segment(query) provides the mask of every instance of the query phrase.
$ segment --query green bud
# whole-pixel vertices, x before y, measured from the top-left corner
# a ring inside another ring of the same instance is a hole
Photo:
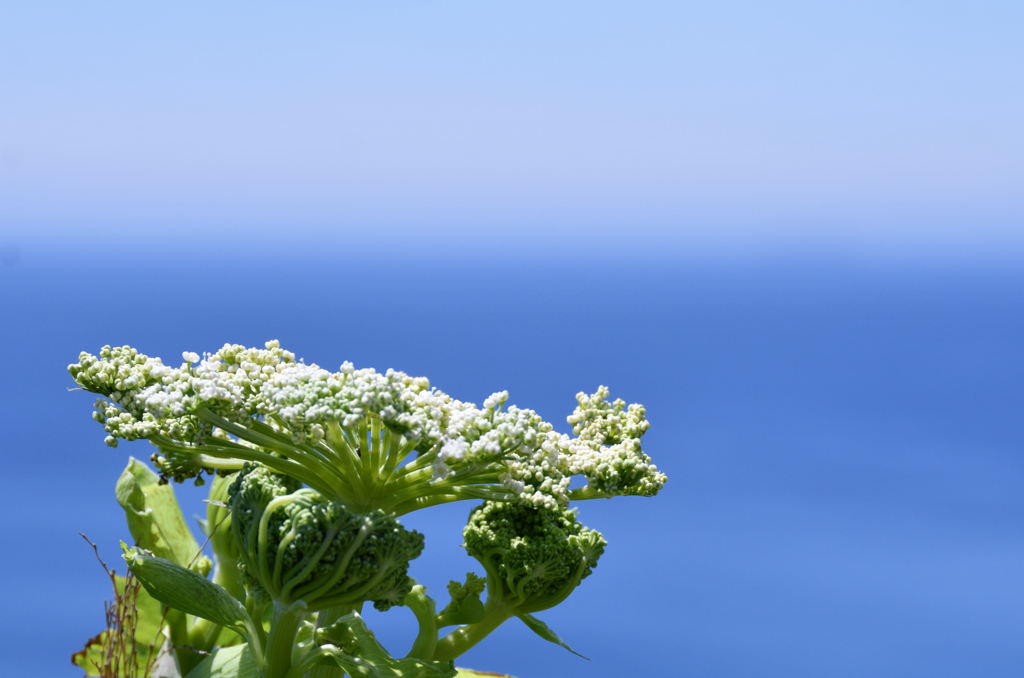
[[[223,588],[211,582],[204,577],[169,560],[148,554],[138,548],[130,548],[122,542],[123,556],[130,570],[153,598],[168,606],[244,633],[251,625],[251,621],[242,604]]]
[[[437,616],[438,627],[478,623],[484,618],[485,609],[480,597],[486,587],[486,579],[469,572],[466,576],[466,582],[462,584],[455,580],[450,581],[448,588],[451,599],[449,603]]]

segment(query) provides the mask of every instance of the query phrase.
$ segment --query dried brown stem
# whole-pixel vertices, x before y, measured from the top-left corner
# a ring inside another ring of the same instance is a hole
[[[160,638],[159,634],[150,646],[145,665],[140,668],[135,637],[138,623],[137,598],[140,584],[131,572],[127,572],[124,582],[123,590],[118,591],[116,572],[107,566],[100,556],[97,545],[80,532],[80,534],[93,549],[97,559],[109,578],[114,592],[114,601],[105,601],[104,606],[106,626],[105,631],[92,639],[86,648],[97,643],[101,649],[99,661],[92,660],[101,678],[134,678],[147,675],[151,672],[156,656],[155,649]]]

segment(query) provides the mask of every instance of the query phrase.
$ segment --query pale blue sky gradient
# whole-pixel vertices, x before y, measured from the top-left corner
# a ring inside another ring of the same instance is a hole
[[[529,678],[649,675],[703,678],[1019,678],[1024,661],[1024,274],[1024,3],[862,2],[341,2],[92,3],[36,1],[8,4],[0,14],[0,352],[9,359],[0,373],[1,541],[32,557],[0,559],[0,637],[0,675],[80,676],[67,657],[100,628],[107,583],[77,531],[87,532],[113,564],[127,529],[111,492],[129,453],[146,458],[153,449],[141,441],[111,451],[64,368],[82,351],[126,343],[164,357],[277,338],[298,356],[333,369],[342,362],[425,375],[455,397],[478,402],[501,388],[563,429],[576,392],[606,383],[617,397],[644,403],[653,425],[644,445],[671,480],[657,500],[588,502],[580,517],[605,533],[611,544],[597,572],[566,604],[541,616],[592,664],[507,625],[464,658],[465,664]],[[435,593],[473,566],[458,546],[468,506],[452,505],[408,517],[429,541],[412,573]],[[372,620],[388,647],[407,648],[414,617],[400,608]],[[188,515],[202,510],[201,491],[179,487]]]
[[[265,239],[285,231],[295,241],[363,243],[378,239],[445,248],[581,242],[617,250],[822,246],[882,252],[1024,252],[1024,40],[1024,5],[1011,2],[650,2],[311,2],[296,4],[240,2],[154,4],[53,2],[9,4],[0,23],[0,232],[13,242],[42,238],[76,246],[88,239],[116,235],[131,243],[224,240],[241,230]]]

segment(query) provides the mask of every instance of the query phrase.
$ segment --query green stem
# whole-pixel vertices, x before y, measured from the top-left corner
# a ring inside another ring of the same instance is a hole
[[[433,470],[432,465],[424,467],[408,470],[411,464],[403,467],[393,474],[391,483],[399,487],[427,482],[431,480],[433,476]]]
[[[472,465],[459,470],[445,479],[433,481],[430,475],[415,477],[416,474],[389,481],[386,487],[386,495],[396,503],[402,499],[411,497],[445,493],[472,486],[496,486],[500,484],[501,472]]]
[[[245,592],[240,580],[240,574],[237,563],[237,555],[233,558],[222,557],[217,559],[212,576],[212,581],[225,589],[240,601],[244,602],[245,598]]]
[[[569,499],[574,501],[601,498],[608,498],[612,496],[604,492],[592,488],[588,485],[580,488],[569,491]]]
[[[264,627],[263,618],[267,603],[265,598],[258,600],[247,592],[245,606],[253,626],[249,631],[249,645],[254,654],[262,663],[262,651],[257,652],[255,648],[261,648],[265,646],[267,641],[267,636]]]
[[[336,488],[339,495],[349,495],[354,491],[349,479],[338,464],[338,455],[327,445],[309,441],[297,443],[265,422],[254,420],[250,429],[278,441],[282,448],[290,451],[289,456],[297,457],[297,461],[301,462],[306,460],[320,469],[319,474],[328,476],[331,485]]]
[[[195,459],[197,465],[205,469],[209,468],[221,471],[240,471],[244,466],[245,461],[233,456],[230,458],[219,458],[204,454],[196,454]]]
[[[416,585],[406,597],[404,605],[410,609],[416,617],[419,628],[418,634],[407,656],[427,660],[432,659],[438,640],[438,625],[435,601],[427,595],[425,587]]]
[[[492,604],[490,597],[485,605],[485,616],[479,623],[462,626],[440,639],[437,643],[433,657],[434,661],[444,662],[453,660],[460,656],[473,647],[501,625],[505,621],[514,615],[504,604]]]
[[[313,471],[294,461],[240,445],[209,442],[201,446],[196,446],[167,438],[159,435],[154,435],[149,440],[162,450],[193,456],[203,455],[235,460],[239,459],[261,463],[279,473],[292,476],[313,488],[329,496],[334,494],[334,489],[322,481]],[[235,470],[233,466],[230,470]]]
[[[284,678],[291,667],[292,656],[298,629],[305,615],[305,609],[298,613],[291,611],[282,605],[275,603],[271,626],[266,645],[263,678]]]
[[[178,647],[176,650],[178,665],[180,673],[187,676],[204,658],[204,657],[191,649],[184,647]]]
[[[318,629],[326,628],[335,622],[343,616],[350,613],[354,610],[361,608],[362,604],[356,606],[341,606],[322,610],[318,615],[317,625]],[[318,665],[311,669],[308,674],[309,678],[344,678],[345,672],[340,667],[327,665]]]
[[[202,618],[196,617],[189,628],[189,645],[194,648],[206,652],[212,650],[218,638],[220,637],[223,627],[211,621]]]
[[[372,459],[372,452],[366,418],[364,417],[359,423],[357,427],[359,446],[357,449],[360,456],[360,464],[363,483],[368,496],[372,493],[373,485],[373,481],[375,476]]]
[[[403,474],[410,473],[423,468],[431,467],[437,456],[438,449],[434,449],[430,451],[420,454],[408,464],[402,467],[398,472]]]
[[[384,436],[388,439],[388,446],[385,464],[381,474],[382,481],[386,482],[398,467],[402,460],[410,454],[417,444],[413,441],[408,441],[400,434],[388,429]]]
[[[181,675],[185,675],[201,662],[204,657],[186,648],[190,643],[188,624],[185,613],[172,609],[168,609],[166,619],[170,640],[174,650]]]
[[[340,667],[321,664],[317,665],[316,662],[321,659],[332,655],[331,649],[316,647],[308,651],[290,670],[285,678],[300,678],[305,675],[308,678],[318,678],[321,676],[329,676],[332,678],[344,678],[346,674]],[[323,673],[325,669],[332,673]]]
[[[344,474],[353,489],[355,503],[366,501],[365,490],[361,480],[362,477],[355,450],[346,436],[345,432],[337,422],[332,421],[327,423],[326,432],[326,444],[334,453],[335,458],[338,462],[340,471]]]
[[[255,459],[276,470],[274,462],[290,461],[293,466],[303,469],[306,473],[299,475],[296,470],[280,471],[300,479],[306,484],[329,496],[341,497],[345,489],[337,487],[337,471],[317,453],[304,449],[302,444],[297,444],[279,434],[267,425],[256,422],[260,426],[245,426],[226,420],[205,407],[196,412],[198,417],[229,433],[260,447],[275,451],[288,457],[284,460],[262,453],[271,460]],[[244,446],[232,444],[228,441],[211,441],[199,447],[227,444],[242,450],[249,450]],[[236,456],[245,458],[244,453],[240,451]]]
[[[441,486],[423,491],[419,496],[407,492],[397,496],[389,496],[389,501],[382,503],[378,506],[396,517],[418,510],[442,504],[465,500],[480,499],[495,501],[509,501],[515,497],[502,487],[484,484],[480,486],[468,486],[448,488]]]
[[[447,494],[430,497],[419,497],[381,507],[391,515],[395,517],[399,517],[417,510],[448,503],[459,501],[464,498],[457,495],[451,494]]]
[[[371,423],[370,440],[371,460],[373,472],[373,480],[376,481],[380,473],[383,464],[382,451],[382,424],[379,417],[371,417]]]
[[[406,496],[410,495],[421,496],[438,493],[453,492],[460,488],[484,485],[499,485],[502,472],[498,469],[491,468],[478,464],[471,464],[457,471],[445,479],[432,483],[433,469],[425,469],[396,478],[388,483],[387,494],[396,503]],[[476,498],[492,498],[490,497],[472,497]]]
[[[278,441],[284,450],[296,450],[316,463],[321,464],[332,476],[348,487],[350,484],[348,479],[342,471],[336,464],[337,456],[331,448],[316,441],[295,442],[288,436],[264,422],[257,420],[253,420],[250,429]]]

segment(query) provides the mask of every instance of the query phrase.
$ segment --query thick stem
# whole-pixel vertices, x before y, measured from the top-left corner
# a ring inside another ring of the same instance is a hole
[[[295,613],[275,602],[273,617],[265,651],[264,678],[284,678],[291,667],[292,656],[298,629],[305,615],[305,610]]]
[[[416,616],[419,628],[418,634],[407,656],[427,660],[432,659],[438,640],[438,625],[435,601],[426,594],[426,588],[418,585],[406,596],[405,604]]]
[[[376,474],[373,468],[372,451],[370,443],[369,430],[366,418],[362,418],[359,422],[356,428],[359,445],[358,450],[360,458],[361,475],[366,493],[369,496],[373,488],[373,481]]]
[[[218,559],[213,572],[212,581],[225,589],[240,601],[244,602],[245,596],[245,592],[239,579],[240,575],[237,563],[237,555],[233,560],[228,558]]]
[[[188,675],[197,665],[203,661],[204,657],[191,649],[184,647],[180,647],[176,649],[179,670],[182,675]]]
[[[184,676],[203,660],[202,656],[187,648],[190,643],[188,624],[185,613],[172,609],[167,609],[166,622],[170,640],[174,650],[180,672]]]
[[[395,472],[392,476],[391,486],[397,489],[405,487],[414,486],[421,483],[429,482],[433,476],[433,470],[432,466],[427,466],[409,470],[410,464]]]
[[[421,469],[431,467],[437,457],[438,449],[436,449],[420,454],[413,460],[398,470],[397,474],[404,475],[409,474]]]
[[[254,647],[253,638],[254,634],[260,648],[265,647],[267,639],[263,621],[264,613],[268,603],[264,597],[258,599],[247,592],[245,606],[253,625],[249,632],[250,637],[249,641],[251,651]],[[258,656],[262,657],[261,652]]]
[[[485,616],[481,622],[460,627],[439,640],[434,651],[433,660],[442,662],[454,660],[463,654],[482,640],[501,625],[505,621],[514,615],[504,604],[493,604],[489,598],[485,607]]]
[[[361,604],[357,606],[343,606],[322,610],[318,615],[317,628],[326,628],[343,616],[350,613],[354,610],[361,608]],[[311,669],[308,674],[309,678],[344,678],[345,672],[340,667],[327,665],[318,665]]]
[[[208,653],[213,647],[222,630],[223,627],[209,620],[196,617],[189,630],[189,645],[194,648]]]

